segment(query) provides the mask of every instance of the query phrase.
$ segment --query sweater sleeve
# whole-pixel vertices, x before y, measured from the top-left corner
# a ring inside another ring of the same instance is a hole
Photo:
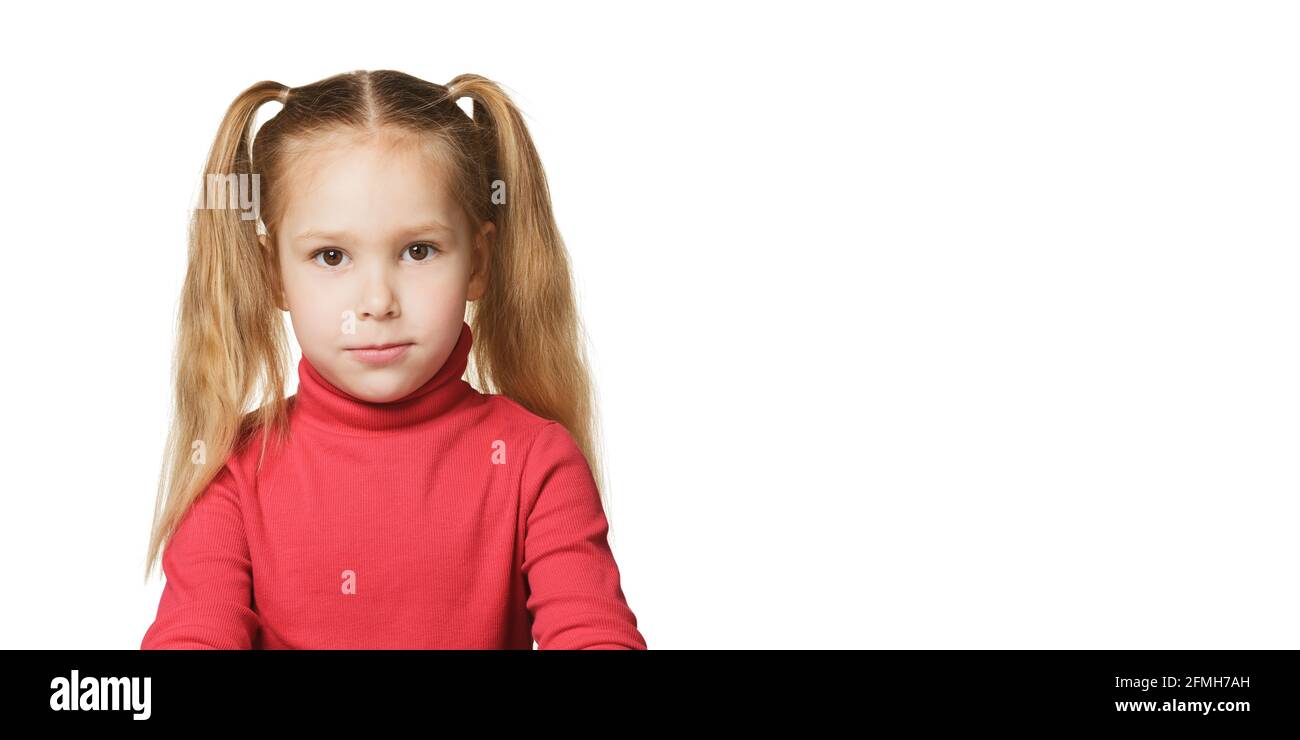
[[[637,619],[628,606],[620,584],[620,575],[607,539],[608,526],[594,478],[584,455],[561,423],[550,421],[539,433],[526,457],[523,474],[524,491],[531,504],[526,515],[523,571],[528,587],[527,607],[532,617],[532,634],[540,649],[647,649],[646,641],[637,628]]]
[[[224,467],[190,507],[164,548],[163,567],[166,580],[155,619],[143,638],[140,649],[251,649],[259,626],[259,618],[251,606],[251,563],[235,479],[228,466]]]

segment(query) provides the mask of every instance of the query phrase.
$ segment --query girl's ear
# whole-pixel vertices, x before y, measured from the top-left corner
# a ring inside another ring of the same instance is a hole
[[[485,221],[480,228],[475,240],[475,244],[472,257],[473,269],[467,292],[467,300],[474,301],[482,297],[486,291],[489,275],[488,270],[490,262],[489,254],[495,240],[496,231],[495,224],[490,221]]]
[[[276,301],[279,308],[283,311],[288,312],[289,310],[283,289],[282,282],[276,289]],[[259,234],[258,239],[264,249],[272,251],[266,235]],[[275,274],[279,275],[278,269]]]

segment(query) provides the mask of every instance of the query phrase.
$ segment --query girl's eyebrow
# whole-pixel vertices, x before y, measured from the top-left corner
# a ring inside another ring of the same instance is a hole
[[[355,235],[351,232],[346,230],[309,229],[296,236],[295,240],[300,241],[318,237],[332,240],[345,239],[354,239]],[[441,232],[450,234],[452,230],[448,226],[436,221],[432,221],[414,225],[398,231],[397,235],[407,237],[430,232]]]

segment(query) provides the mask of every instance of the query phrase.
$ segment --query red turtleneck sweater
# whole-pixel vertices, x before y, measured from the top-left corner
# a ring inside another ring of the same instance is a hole
[[[505,396],[481,394],[463,379],[472,339],[467,323],[450,357],[430,381],[402,400],[380,404],[358,400],[332,385],[303,357],[299,364],[299,389],[290,402],[288,442],[278,450],[272,440],[259,471],[260,435],[237,451],[187,513],[163,551],[165,582],[155,620],[143,637],[141,648],[292,649],[532,649],[643,649],[647,646],[621,589],[619,572],[607,541],[607,522],[587,460],[562,424],[536,416]]]

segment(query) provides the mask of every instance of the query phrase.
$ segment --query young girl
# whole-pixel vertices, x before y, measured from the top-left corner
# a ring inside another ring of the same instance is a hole
[[[386,70],[342,74],[296,89],[267,81],[248,88],[229,108],[208,158],[206,186],[231,185],[233,208],[213,197],[194,212],[178,327],[175,408],[146,565],[147,580],[162,549],[165,590],[141,648],[454,649],[646,649],[610,550],[595,451],[594,405],[564,245],[553,218],[545,174],[519,111],[497,84],[477,75],[460,75],[444,86]],[[280,311],[288,311],[302,352],[297,394],[283,398],[290,353]],[[268,100],[284,106],[251,137],[255,113]],[[463,379],[472,352],[480,392]]]

